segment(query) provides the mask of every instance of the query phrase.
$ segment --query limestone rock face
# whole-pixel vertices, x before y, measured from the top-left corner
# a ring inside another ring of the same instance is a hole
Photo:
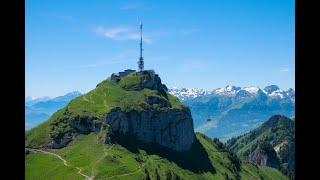
[[[64,147],[68,144],[73,140],[74,140],[74,136],[68,136],[66,137],[57,139],[52,141],[51,144],[50,143],[47,147],[55,149],[59,149]]]
[[[258,147],[257,149],[250,154],[247,158],[248,161],[258,165],[265,166],[267,166],[277,168],[279,165],[279,161],[277,157],[275,152],[273,151],[269,151],[263,148]]]
[[[159,96],[146,96],[145,102],[146,102],[142,111],[132,110],[124,110],[119,107],[112,109],[107,115],[104,123],[109,124],[109,135],[133,135],[137,139],[147,143],[156,143],[177,151],[185,151],[190,149],[195,139],[193,121],[189,107],[183,106],[180,108],[172,108],[172,105],[169,100],[165,85],[162,84],[159,76],[152,70],[148,70],[146,71],[138,72],[137,75],[142,79],[134,88],[135,91],[140,91],[146,88],[157,91]]]
[[[73,120],[69,122],[69,125],[77,131],[78,133],[83,134],[89,133],[92,132],[98,133],[101,129],[102,127],[103,129],[102,124],[96,121],[96,118],[85,116],[77,116],[77,117],[73,119]]]
[[[76,135],[81,134],[87,134],[93,132],[97,133],[107,128],[106,125],[96,120],[98,119],[94,117],[84,116],[80,116],[78,115],[70,120],[69,122],[68,120],[68,126],[70,126],[74,131],[65,134],[52,139],[52,140],[53,141],[46,145],[46,147],[55,149],[59,149],[64,147],[68,144],[75,139]]]
[[[134,135],[137,139],[147,143],[156,143],[174,150],[179,151],[185,151],[190,149],[195,139],[194,135],[193,122],[189,108],[185,108],[181,109],[168,109],[168,111],[147,109],[141,112],[133,111],[125,112],[118,108],[113,109],[106,117],[106,123],[110,125],[109,130],[109,134],[124,135],[129,134]]]
[[[160,106],[158,107],[171,107],[171,105],[169,101],[166,101],[162,99],[155,96],[148,96],[146,100],[150,105],[157,104]]]
[[[148,88],[153,90],[157,90],[159,91],[163,89],[163,88],[160,77],[158,75],[151,71],[141,71],[143,72],[139,72],[139,74],[143,79],[142,78],[142,83],[137,86],[137,90],[141,90],[145,88]]]

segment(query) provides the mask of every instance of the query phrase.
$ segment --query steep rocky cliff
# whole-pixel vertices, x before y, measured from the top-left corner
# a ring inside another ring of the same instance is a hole
[[[174,109],[166,111],[151,109],[148,108],[143,111],[139,112],[134,110],[127,112],[122,111],[120,108],[115,108],[108,114],[106,119],[108,124],[110,125],[109,130],[110,135],[123,135],[130,134],[134,135],[137,139],[142,141],[147,142],[157,143],[163,146],[179,151],[188,150],[191,146],[194,140],[194,136],[192,120],[190,111],[187,107],[180,110]]]
[[[265,142],[263,142],[250,154],[249,155],[247,158],[248,161],[258,165],[267,166],[277,168],[279,167],[279,161],[277,157],[277,155],[273,148],[269,143]]]
[[[110,78],[98,84],[95,89],[73,100],[65,107],[54,114],[49,120],[26,132],[26,146],[31,147],[38,147],[61,148],[66,146],[75,139],[80,134],[87,134],[93,132],[97,134],[106,130],[105,140],[113,136],[130,135],[143,142],[148,143],[156,143],[165,147],[178,151],[185,151],[190,149],[195,139],[192,117],[189,108],[181,104],[179,100],[168,93],[165,85],[161,83],[160,77],[152,71],[143,71],[141,72],[133,72],[115,81]]]

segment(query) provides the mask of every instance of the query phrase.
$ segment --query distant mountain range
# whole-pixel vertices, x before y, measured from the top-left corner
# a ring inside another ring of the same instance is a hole
[[[193,99],[202,96],[204,96],[212,94],[212,92],[201,89],[193,88],[180,88],[174,87],[171,89],[169,89],[169,93],[177,97],[178,98],[183,101],[186,100]]]
[[[229,139],[250,131],[260,125],[273,115],[279,114],[291,117],[295,116],[295,92],[291,87],[287,92],[275,85],[271,85],[262,89],[255,87],[244,87],[244,88],[233,86],[227,86],[223,88],[218,88],[212,91],[206,91],[202,89],[190,88],[175,88],[169,89],[169,93],[177,97],[186,105],[190,108],[194,121],[195,131],[201,132],[211,137],[217,137],[224,142]]]
[[[55,97],[51,97],[47,96],[38,98],[25,97],[25,129],[27,130],[35,126],[48,119],[53,113],[62,108],[66,105],[73,99],[83,94],[77,91],[73,91],[73,92],[65,94],[66,95]]]
[[[27,96],[25,99],[25,105],[27,106],[31,106],[39,102],[45,101],[55,98],[53,97],[45,96],[37,98],[34,98],[30,96]]]
[[[256,94],[261,91],[267,95],[267,96],[275,98],[290,98],[294,103],[295,101],[295,91],[291,88],[287,91],[286,91],[279,89],[279,87],[275,85],[271,85],[264,88],[265,89],[261,89],[258,87],[246,87],[242,88],[234,86],[230,86],[228,85],[227,87],[214,89],[213,91],[208,91],[203,89],[191,88],[182,88],[174,87],[170,89],[169,88],[169,93],[177,97],[181,100],[183,101],[193,99],[198,97],[214,95],[219,96],[233,96],[237,95],[240,98],[244,98],[253,94]]]
[[[229,139],[245,133],[257,127],[270,117],[277,114],[282,114],[289,117],[293,117],[295,114],[295,91],[292,89],[285,91],[275,85],[271,85],[261,89],[257,87],[246,87],[242,88],[234,86],[227,86],[223,88],[218,88],[212,91],[207,91],[202,89],[192,88],[176,88],[168,89],[169,93],[177,97],[186,105],[190,108],[194,122],[195,131],[204,133],[212,138],[217,137],[224,142]],[[50,117],[55,112],[68,104],[69,101],[78,96],[82,95],[79,91],[74,91],[63,96],[55,97],[54,98],[46,96],[47,97],[36,98],[26,97],[26,109],[25,113],[26,125],[26,130],[31,128],[39,124]]]

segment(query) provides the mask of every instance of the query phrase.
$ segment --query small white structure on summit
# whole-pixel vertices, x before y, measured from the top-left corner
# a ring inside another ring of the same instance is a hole
[[[125,76],[132,72],[137,72],[135,70],[127,69],[123,72],[116,73],[112,73],[111,78],[111,80],[120,81],[118,80],[122,79],[120,78]]]

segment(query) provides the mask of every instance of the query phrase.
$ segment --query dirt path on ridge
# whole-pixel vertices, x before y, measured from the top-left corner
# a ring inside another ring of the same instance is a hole
[[[43,150],[35,149],[25,148],[28,150],[35,152],[39,152],[47,154],[53,155],[57,157],[61,160],[62,160],[65,166],[67,166],[71,167],[72,166],[68,164],[66,160],[59,155],[52,152],[45,151]],[[82,169],[78,167],[73,167],[79,170],[78,173],[79,175],[80,173],[80,175],[85,177],[85,180],[93,180],[93,177],[90,177],[86,175],[81,172],[82,170]]]

